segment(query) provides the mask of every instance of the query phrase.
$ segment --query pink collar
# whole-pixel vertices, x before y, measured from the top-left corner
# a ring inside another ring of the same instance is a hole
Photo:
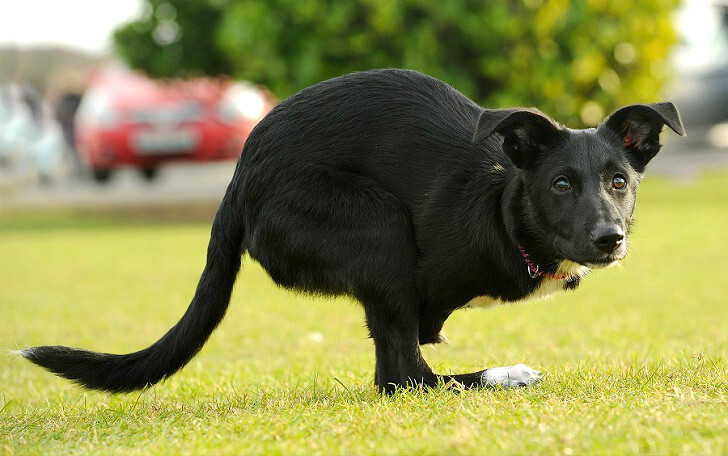
[[[559,280],[565,280],[568,282],[572,282],[580,277],[579,275],[569,275],[557,274],[546,272],[542,272],[539,267],[530,260],[528,255],[523,247],[519,246],[519,248],[527,266],[527,270],[529,275],[532,279],[539,277],[546,277]]]

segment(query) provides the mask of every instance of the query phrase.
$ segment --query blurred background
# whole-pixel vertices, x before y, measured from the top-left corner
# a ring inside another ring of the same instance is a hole
[[[594,126],[619,105],[672,99],[682,114],[689,136],[678,141],[670,134],[664,134],[665,150],[653,161],[652,170],[690,180],[704,169],[728,166],[728,1],[720,0],[504,0],[490,1],[456,0],[120,0],[101,2],[91,0],[13,0],[5,2],[0,23],[0,208],[105,208],[199,204],[213,211],[223,193],[248,133],[276,102],[315,82],[354,71],[378,67],[410,67],[444,80],[485,107],[536,106],[570,127]]]
[[[372,386],[373,350],[357,306],[282,291],[252,260],[244,263],[226,319],[197,358],[171,380],[141,395],[111,396],[86,392],[12,356],[0,356],[0,448],[7,454],[256,454],[402,453],[407,454],[728,454],[726,403],[728,396],[728,286],[722,270],[728,251],[728,0],[2,0],[0,7],[0,334],[3,350],[56,343],[112,353],[131,353],[159,338],[186,309],[204,264],[210,226],[249,131],[276,103],[300,89],[327,78],[374,67],[406,67],[443,79],[484,107],[535,106],[571,128],[594,126],[621,104],[673,100],[683,116],[688,137],[663,132],[664,150],[651,162],[637,204],[637,225],[624,267],[600,271],[573,292],[546,303],[502,307],[488,312],[456,312],[444,327],[452,344],[425,348],[425,357],[437,372],[472,372],[487,366],[528,363],[547,372],[549,382],[526,392],[489,392],[403,396],[397,402],[377,400]]]

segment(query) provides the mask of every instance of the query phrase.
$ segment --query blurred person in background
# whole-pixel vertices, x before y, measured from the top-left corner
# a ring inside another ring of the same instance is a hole
[[[81,163],[77,153],[74,131],[75,125],[75,118],[82,96],[80,93],[72,92],[65,92],[61,94],[57,104],[56,113],[56,117],[62,129],[64,138],[66,142],[71,160],[73,161],[73,166],[76,174],[79,174],[81,169]]]

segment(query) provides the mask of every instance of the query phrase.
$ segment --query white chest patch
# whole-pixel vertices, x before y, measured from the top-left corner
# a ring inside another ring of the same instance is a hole
[[[520,300],[513,302],[508,302],[513,304],[523,302],[537,300],[552,296],[556,292],[564,290],[564,279],[556,279],[549,277],[543,277],[538,287],[531,293]],[[559,265],[556,275],[576,275],[583,277],[589,272],[589,268],[573,262],[566,260]],[[479,296],[474,298],[465,305],[468,307],[490,308],[506,303],[500,299],[487,296]]]

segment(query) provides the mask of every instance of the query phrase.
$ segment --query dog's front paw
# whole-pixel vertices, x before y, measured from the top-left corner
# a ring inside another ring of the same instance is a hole
[[[542,381],[542,373],[531,368],[523,364],[519,364],[512,366],[491,368],[486,370],[482,373],[481,379],[483,386],[499,386],[505,388],[521,387],[530,385]]]

